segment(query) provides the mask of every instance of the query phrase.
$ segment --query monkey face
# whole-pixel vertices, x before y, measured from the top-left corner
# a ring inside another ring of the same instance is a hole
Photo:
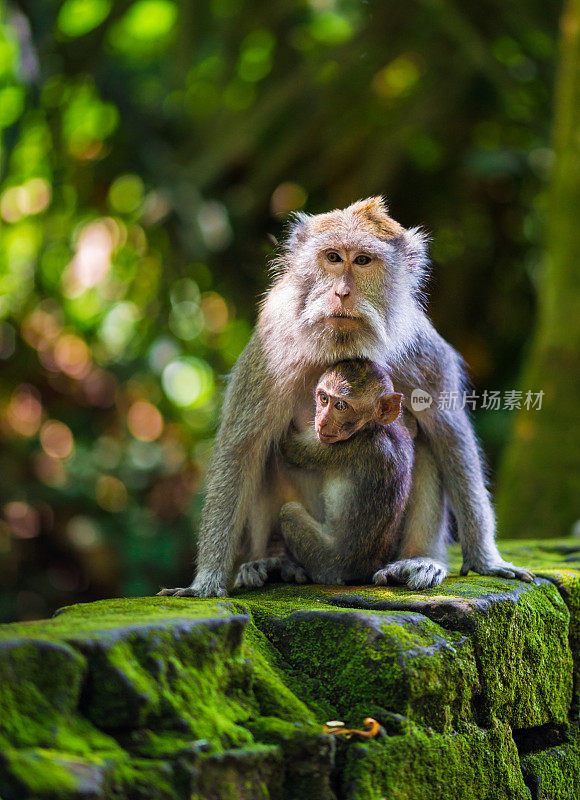
[[[325,321],[332,329],[345,330],[355,330],[363,321],[365,317],[360,301],[365,297],[366,284],[376,283],[377,272],[382,272],[383,268],[379,254],[374,253],[368,245],[362,253],[356,248],[343,246],[326,249],[318,254],[318,265],[328,287],[326,316]]]
[[[277,324],[282,318],[295,343],[299,342],[303,357],[313,361],[332,362],[342,358],[365,357],[379,362],[388,353],[393,353],[404,338],[402,332],[412,327],[416,307],[426,270],[426,237],[416,229],[407,230],[390,217],[383,199],[376,197],[354,203],[347,208],[313,216],[300,213],[295,216],[283,252],[273,265],[279,273],[277,284],[267,297],[262,317],[265,327]]]
[[[384,255],[370,237],[357,237],[358,241],[338,239],[334,236],[325,238],[315,255],[315,265],[316,281],[313,287],[315,291],[310,297],[312,312],[317,313],[320,321],[330,330],[347,331],[356,330],[361,326],[375,323],[372,312],[380,303],[376,302],[383,292],[386,270]]]
[[[350,342],[355,348],[363,342],[384,343],[388,337],[387,324],[391,304],[400,306],[397,275],[398,249],[392,241],[384,241],[378,238],[379,230],[362,218],[353,219],[350,213],[346,221],[339,215],[330,215],[322,221],[315,217],[309,223],[310,235],[305,235],[298,246],[292,268],[295,285],[299,287],[300,321],[313,330],[318,340]],[[361,352],[369,351],[364,348],[357,348]]]
[[[328,394],[320,387],[317,391],[316,405],[315,428],[318,439],[322,442],[330,444],[348,439],[368,422],[368,419],[354,408],[351,404],[342,398]]]
[[[353,396],[352,388],[342,379],[336,380],[336,375],[331,375],[328,380],[320,381],[316,391],[316,403],[315,428],[318,439],[322,442],[330,444],[348,439],[371,421],[372,417],[372,406],[367,401],[366,397]]]
[[[370,355],[381,349],[386,349],[386,313],[383,301],[385,294],[386,274],[384,258],[367,236],[364,242],[364,248],[359,244],[337,242],[336,237],[326,237],[312,252],[307,265],[308,277],[301,280],[299,319],[301,325],[306,328],[319,348],[327,347],[327,358],[334,360],[342,355],[361,353]]]
[[[402,395],[394,392],[390,376],[376,364],[366,359],[350,359],[337,363],[326,371],[319,380],[316,392],[316,405],[315,428],[319,440],[326,443],[332,443],[346,440],[372,422],[385,426],[390,424],[397,419],[401,412]]]

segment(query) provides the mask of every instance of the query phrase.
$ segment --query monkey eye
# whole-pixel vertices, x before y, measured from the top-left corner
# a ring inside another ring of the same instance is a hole
[[[342,261],[342,259],[339,254],[333,251],[326,253],[327,260],[330,262],[334,263],[338,263]]]
[[[328,403],[328,397],[325,393],[321,392],[319,393],[319,397],[320,403],[325,407]]]
[[[348,405],[345,401],[341,400],[340,400],[336,402],[335,407],[338,411],[342,411],[343,412],[347,410],[349,406]]]
[[[372,259],[368,256],[363,254],[359,254],[354,260],[354,263],[361,266],[368,265],[371,261]]]

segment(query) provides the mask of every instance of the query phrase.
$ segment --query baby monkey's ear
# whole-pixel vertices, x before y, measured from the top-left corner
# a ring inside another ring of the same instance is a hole
[[[402,411],[402,403],[403,395],[399,393],[391,393],[380,398],[377,402],[375,413],[375,422],[384,426],[388,425],[395,421],[400,415]]]

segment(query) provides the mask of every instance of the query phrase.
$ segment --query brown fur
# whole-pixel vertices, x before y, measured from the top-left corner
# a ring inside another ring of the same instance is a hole
[[[328,444],[316,440],[312,426],[302,434],[293,428],[283,439],[280,446],[283,457],[290,467],[319,472],[321,479],[321,494],[324,500],[323,521],[316,520],[300,503],[286,503],[280,511],[280,529],[290,552],[314,582],[335,584],[351,581],[370,581],[376,571],[395,556],[399,549],[398,534],[410,491],[413,456],[412,440],[404,425],[396,420],[385,426],[375,423],[374,411],[382,399],[393,396],[388,392],[393,385],[383,370],[367,361],[343,361],[331,368],[320,377],[316,394],[333,382],[343,387],[348,386],[347,395],[353,404],[348,410],[349,430],[336,443]]]
[[[331,232],[336,235],[341,233],[347,235],[354,229],[386,241],[400,237],[404,231],[403,227],[389,216],[387,205],[382,197],[377,196],[355,202],[346,209],[337,209],[314,217],[312,221],[312,232],[316,234]]]

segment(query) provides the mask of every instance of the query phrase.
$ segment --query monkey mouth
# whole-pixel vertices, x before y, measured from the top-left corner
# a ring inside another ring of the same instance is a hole
[[[320,441],[324,443],[333,443],[339,439],[338,435],[330,434],[326,434],[320,431],[317,431],[317,435]]]
[[[330,314],[326,319],[332,322],[331,324],[346,328],[352,328],[358,326],[362,321],[359,317],[343,313]]]

